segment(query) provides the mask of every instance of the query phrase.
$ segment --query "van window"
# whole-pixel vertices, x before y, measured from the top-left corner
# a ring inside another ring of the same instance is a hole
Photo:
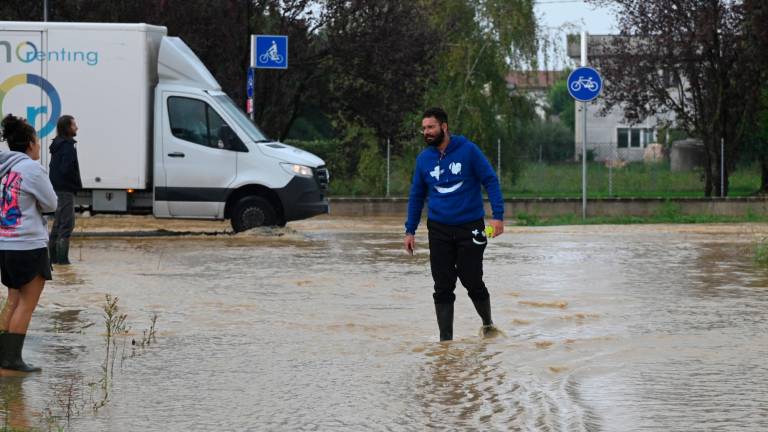
[[[232,134],[227,134],[224,130],[229,128],[225,121],[206,103],[200,100],[182,97],[169,97],[168,102],[168,109],[170,126],[173,135],[180,139],[209,147],[222,149],[241,150],[241,142],[233,146],[232,140],[238,138]]]

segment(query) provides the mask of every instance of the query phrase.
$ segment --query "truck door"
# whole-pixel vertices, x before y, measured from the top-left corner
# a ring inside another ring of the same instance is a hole
[[[0,36],[0,83],[0,115],[4,116],[10,114],[27,119],[30,124],[34,126],[42,142],[41,163],[47,166],[48,156],[48,145],[55,134],[55,124],[61,112],[61,101],[57,91],[46,78],[46,64],[47,48],[44,44],[43,31],[1,31]],[[1,148],[6,149],[5,142]]]
[[[198,96],[179,93],[163,92],[163,98],[167,114],[163,119],[163,147],[162,156],[165,175],[165,186],[155,188],[155,200],[168,202],[170,215],[176,217],[223,218],[224,205],[228,194],[228,187],[235,181],[237,152],[226,148],[220,137],[221,131],[226,127],[226,123],[210,104]]]

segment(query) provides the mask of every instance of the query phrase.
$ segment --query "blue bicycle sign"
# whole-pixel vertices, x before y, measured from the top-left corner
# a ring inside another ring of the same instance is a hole
[[[594,69],[589,67],[580,67],[571,72],[567,81],[568,90],[571,96],[576,100],[585,102],[595,99],[600,93],[602,89],[602,79],[598,72]]]
[[[253,49],[254,49],[253,57],[254,64],[251,66],[259,69],[287,69],[288,65],[288,37],[281,35],[254,35]]]

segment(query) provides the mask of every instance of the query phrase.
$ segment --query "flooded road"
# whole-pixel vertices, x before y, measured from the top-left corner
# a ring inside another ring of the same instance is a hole
[[[494,308],[494,319],[507,337],[483,341],[477,336],[481,324],[462,286],[457,287],[455,342],[438,344],[425,227],[420,228],[414,258],[403,253],[400,219],[316,219],[290,224],[287,229],[229,235],[144,238],[92,237],[73,239],[71,268],[57,268],[32,322],[24,358],[44,368],[42,374],[0,377],[3,410],[13,427],[45,429],[45,422],[78,431],[258,430],[273,431],[413,431],[436,430],[531,431],[768,431],[768,272],[753,263],[754,242],[768,233],[768,225],[515,227],[491,242],[486,252],[485,276]],[[119,338],[109,395],[104,399],[99,382],[105,357],[104,294],[116,295],[130,329],[128,338]],[[145,222],[153,219],[91,219],[78,221],[78,229],[92,232],[130,230],[142,225],[179,231],[224,230],[224,224]],[[156,313],[157,340],[142,349],[140,342]],[[103,398],[104,407],[92,409]]]

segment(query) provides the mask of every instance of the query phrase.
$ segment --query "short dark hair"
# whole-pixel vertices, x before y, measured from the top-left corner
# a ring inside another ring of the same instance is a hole
[[[446,112],[442,108],[438,107],[433,107],[424,111],[422,118],[426,118],[433,117],[437,119],[441,123],[448,123],[448,116]]]
[[[63,137],[71,137],[71,127],[74,117],[70,115],[62,115],[59,119],[57,123],[57,135]]]
[[[2,128],[2,139],[7,142],[8,146],[11,151],[26,152],[31,143],[35,141],[36,133],[35,129],[27,123],[25,119],[13,116],[12,114],[8,114],[0,124]]]

